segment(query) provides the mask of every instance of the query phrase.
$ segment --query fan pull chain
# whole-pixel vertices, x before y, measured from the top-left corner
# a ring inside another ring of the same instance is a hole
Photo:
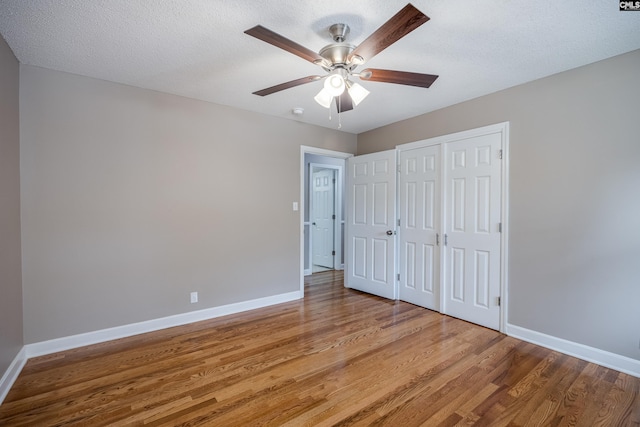
[[[338,129],[341,129],[342,126],[341,121],[341,115],[339,111],[341,110],[341,104],[340,99],[339,97],[335,97],[336,107],[338,111],[337,115],[338,117]],[[330,105],[329,110],[329,119],[331,122],[332,118],[332,109]]]

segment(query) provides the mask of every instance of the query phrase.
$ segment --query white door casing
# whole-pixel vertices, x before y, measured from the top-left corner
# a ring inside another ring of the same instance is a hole
[[[311,182],[311,202],[312,260],[312,264],[334,269],[335,239],[334,235],[336,217],[335,210],[335,191],[336,171],[333,169],[322,169],[313,171],[312,167]]]
[[[305,258],[309,259],[310,266],[310,250],[305,249],[306,236],[310,236],[310,231],[306,231],[310,225],[307,220],[306,212],[307,208],[304,203],[294,202],[293,207],[294,214],[298,205],[300,210],[298,214],[299,224],[299,286],[298,295],[302,298],[305,292]],[[309,190],[309,186],[305,184],[307,174],[309,170],[308,164],[305,160],[306,154],[311,154],[345,160],[354,154],[302,145],[300,147],[300,167],[299,171],[300,187],[299,201],[305,201],[305,195]],[[338,217],[342,217],[342,203],[341,203],[343,192],[343,170],[342,166],[336,167],[338,171],[337,206]],[[340,242],[341,238],[340,223],[336,228],[336,241]],[[341,260],[340,251],[340,245],[338,245],[336,258]],[[323,165],[329,167],[328,165]]]
[[[400,218],[399,237],[399,299],[433,310],[440,310],[440,277],[441,197],[441,173],[440,144],[400,152],[399,205]]]
[[[396,149],[350,158],[347,161],[347,194],[346,201],[347,207],[346,248],[347,258],[345,262],[345,286],[387,298],[395,299],[397,294],[396,287],[395,259],[396,249],[395,233],[396,227]]]
[[[443,313],[497,330],[500,326],[501,264],[501,178],[502,134],[492,133],[444,144],[445,154],[445,237],[444,284]]]

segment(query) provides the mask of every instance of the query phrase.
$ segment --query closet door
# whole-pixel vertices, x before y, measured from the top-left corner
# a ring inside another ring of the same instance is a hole
[[[400,224],[399,237],[399,299],[430,309],[440,310],[440,263],[441,189],[440,144],[400,152],[399,203]]]
[[[499,297],[501,288],[500,281],[501,238],[500,234],[501,210],[501,133],[485,135],[469,138],[445,144],[445,230],[444,313],[481,325],[494,329],[499,329],[500,323]]]
[[[396,246],[395,242],[396,218],[396,150],[387,151],[353,157],[347,160],[346,236],[345,283],[348,287],[391,299],[396,298],[395,259]]]

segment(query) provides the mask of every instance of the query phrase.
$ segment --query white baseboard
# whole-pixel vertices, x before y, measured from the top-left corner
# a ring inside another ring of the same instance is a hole
[[[585,345],[524,328],[511,324],[507,324],[506,333],[510,336],[538,345],[590,362],[598,364],[640,378],[640,360],[633,359],[628,357],[609,352]]]
[[[206,309],[140,322],[61,338],[25,345],[24,350],[26,358],[30,358],[112,340],[182,325],[269,306],[299,299],[303,297],[303,293],[298,291],[282,294]]]
[[[28,358],[51,354],[57,352],[149,332],[255,309],[261,308],[302,298],[303,294],[299,291],[293,292],[191,312],[166,317],[102,330],[25,345],[15,358],[0,380],[0,405],[4,399],[24,366]],[[588,346],[548,335],[511,324],[507,324],[506,333],[510,336],[572,356],[629,374],[640,378],[640,360],[633,359]]]
[[[0,380],[0,405],[4,401],[10,389],[19,375],[22,369],[26,363],[27,359],[26,353],[24,347],[17,354]]]

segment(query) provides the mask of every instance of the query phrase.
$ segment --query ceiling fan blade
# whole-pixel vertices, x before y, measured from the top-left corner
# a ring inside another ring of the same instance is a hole
[[[311,62],[318,61],[322,61],[323,59],[320,55],[268,29],[260,25],[254,27],[245,31],[245,33],[284,50]]]
[[[353,109],[353,103],[352,98],[346,89],[336,100],[336,104],[338,113],[349,111]]]
[[[365,61],[369,60],[386,48],[411,32],[429,20],[430,18],[421,12],[410,3],[401,10],[366,39],[351,53],[350,57],[359,56]]]
[[[287,89],[298,86],[304,84],[316,81],[322,78],[321,76],[308,76],[280,84],[267,88],[254,92],[255,95],[264,96],[268,95]]]
[[[425,74],[409,72],[378,69],[364,69],[360,74],[360,78],[366,80],[371,81],[391,83],[429,88],[438,77],[438,75]]]

